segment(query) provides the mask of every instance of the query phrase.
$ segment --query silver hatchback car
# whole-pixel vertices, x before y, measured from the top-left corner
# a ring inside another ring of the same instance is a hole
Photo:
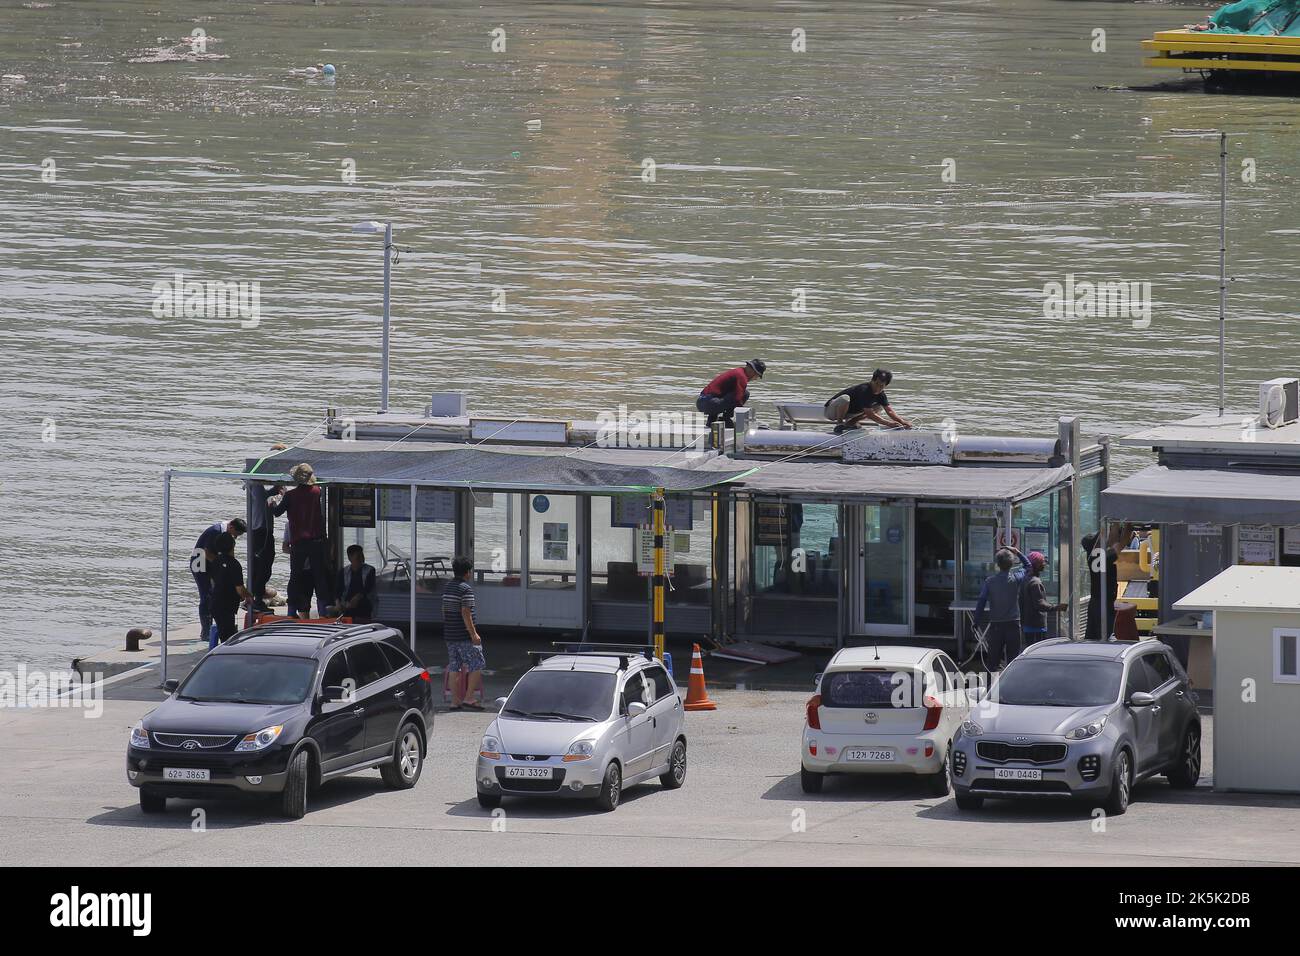
[[[950,771],[958,808],[978,809],[986,798],[1081,798],[1117,815],[1126,811],[1136,782],[1163,773],[1174,787],[1194,788],[1201,769],[1201,730],[1196,701],[1186,674],[1171,650],[1161,642],[1076,642],[1062,639],[1035,643],[1006,667],[983,698],[975,703],[954,740]]]
[[[482,739],[475,769],[478,801],[485,809],[499,806],[503,797],[513,795],[594,799],[600,808],[610,812],[618,806],[623,790],[657,776],[666,789],[681,788],[686,776],[687,745],[682,703],[671,675],[648,651],[589,651],[537,654],[538,663],[520,678],[507,698],[498,699],[499,712]]]

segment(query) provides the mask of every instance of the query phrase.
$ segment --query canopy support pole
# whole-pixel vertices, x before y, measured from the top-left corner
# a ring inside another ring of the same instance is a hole
[[[164,470],[163,483],[162,561],[161,590],[161,636],[160,687],[168,680],[168,614],[169,592],[169,563],[170,552],[169,548],[170,526],[170,485],[172,473],[170,468]]]
[[[410,538],[410,564],[408,576],[408,581],[410,589],[409,608],[409,645],[413,652],[416,647],[416,593],[417,559],[417,486],[413,483],[410,487],[410,519],[411,523]]]
[[[1109,585],[1106,572],[1109,554],[1109,519],[1104,517],[1100,521],[1097,546],[1094,550],[1092,560],[1099,563],[1099,599],[1098,618],[1099,622],[1098,639],[1102,643],[1109,639],[1109,623],[1107,591]]]
[[[1220,130],[1220,223],[1219,236],[1220,240],[1219,261],[1220,270],[1219,285],[1219,371],[1218,392],[1219,418],[1223,417],[1225,409],[1224,385],[1226,357],[1225,353],[1226,333],[1226,297],[1227,285],[1226,252],[1227,178],[1227,133]]]
[[[652,635],[655,657],[662,661],[664,657],[665,647],[664,617],[665,557],[664,551],[665,525],[665,501],[663,488],[656,488],[653,497],[654,570],[652,616]]]

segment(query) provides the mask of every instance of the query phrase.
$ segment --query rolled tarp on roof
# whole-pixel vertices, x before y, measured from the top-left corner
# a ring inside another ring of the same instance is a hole
[[[636,463],[637,455],[572,454],[561,450],[503,451],[453,444],[439,445],[427,444],[420,448],[389,448],[378,443],[332,441],[292,448],[261,460],[247,473],[254,476],[281,477],[300,462],[310,463],[319,481],[362,484],[415,484],[427,486],[525,490],[538,492],[647,493],[659,487],[670,493],[694,492],[726,483],[744,474],[746,469],[704,470]],[[652,456],[655,461],[668,456]]]
[[[1221,525],[1250,524],[1290,526],[1300,522],[1300,474],[1253,470],[1179,468],[1156,464],[1103,490],[1101,497],[1101,516],[1113,520],[1149,523],[1199,523]]]

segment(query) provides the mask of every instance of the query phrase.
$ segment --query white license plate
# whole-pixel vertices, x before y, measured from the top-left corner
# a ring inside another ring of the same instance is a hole
[[[525,779],[550,779],[552,776],[552,769],[548,767],[505,767],[504,772],[506,778]]]
[[[890,749],[872,748],[845,748],[844,753],[844,760],[854,762],[892,762],[895,758],[894,751]]]
[[[164,780],[209,782],[211,778],[209,769],[180,768],[164,768],[163,773]]]
[[[1042,779],[1042,771],[1038,769],[1016,768],[994,768],[994,778],[1008,780],[1029,780],[1038,781]]]

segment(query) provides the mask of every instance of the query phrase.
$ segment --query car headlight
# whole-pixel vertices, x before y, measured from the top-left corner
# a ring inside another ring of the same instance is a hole
[[[1064,735],[1066,739],[1073,740],[1085,740],[1096,736],[1100,734],[1104,728],[1107,722],[1107,717],[1104,716],[1099,719],[1071,730]]]
[[[562,759],[562,762],[569,762],[590,759],[594,753],[594,741],[590,740],[578,740],[571,744],[566,754]]]
[[[148,749],[150,745],[148,734],[144,728],[141,720],[133,727],[130,737],[130,746],[140,749]]]
[[[246,735],[235,748],[236,752],[260,751],[268,747],[278,739],[283,730],[283,725],[275,725],[261,730],[255,733]]]
[[[976,737],[983,735],[984,730],[980,724],[970,719],[965,719],[961,725],[961,731],[965,736]]]
[[[500,759],[501,756],[502,746],[498,738],[491,735],[485,735],[482,739],[480,746],[480,756],[491,759]]]

